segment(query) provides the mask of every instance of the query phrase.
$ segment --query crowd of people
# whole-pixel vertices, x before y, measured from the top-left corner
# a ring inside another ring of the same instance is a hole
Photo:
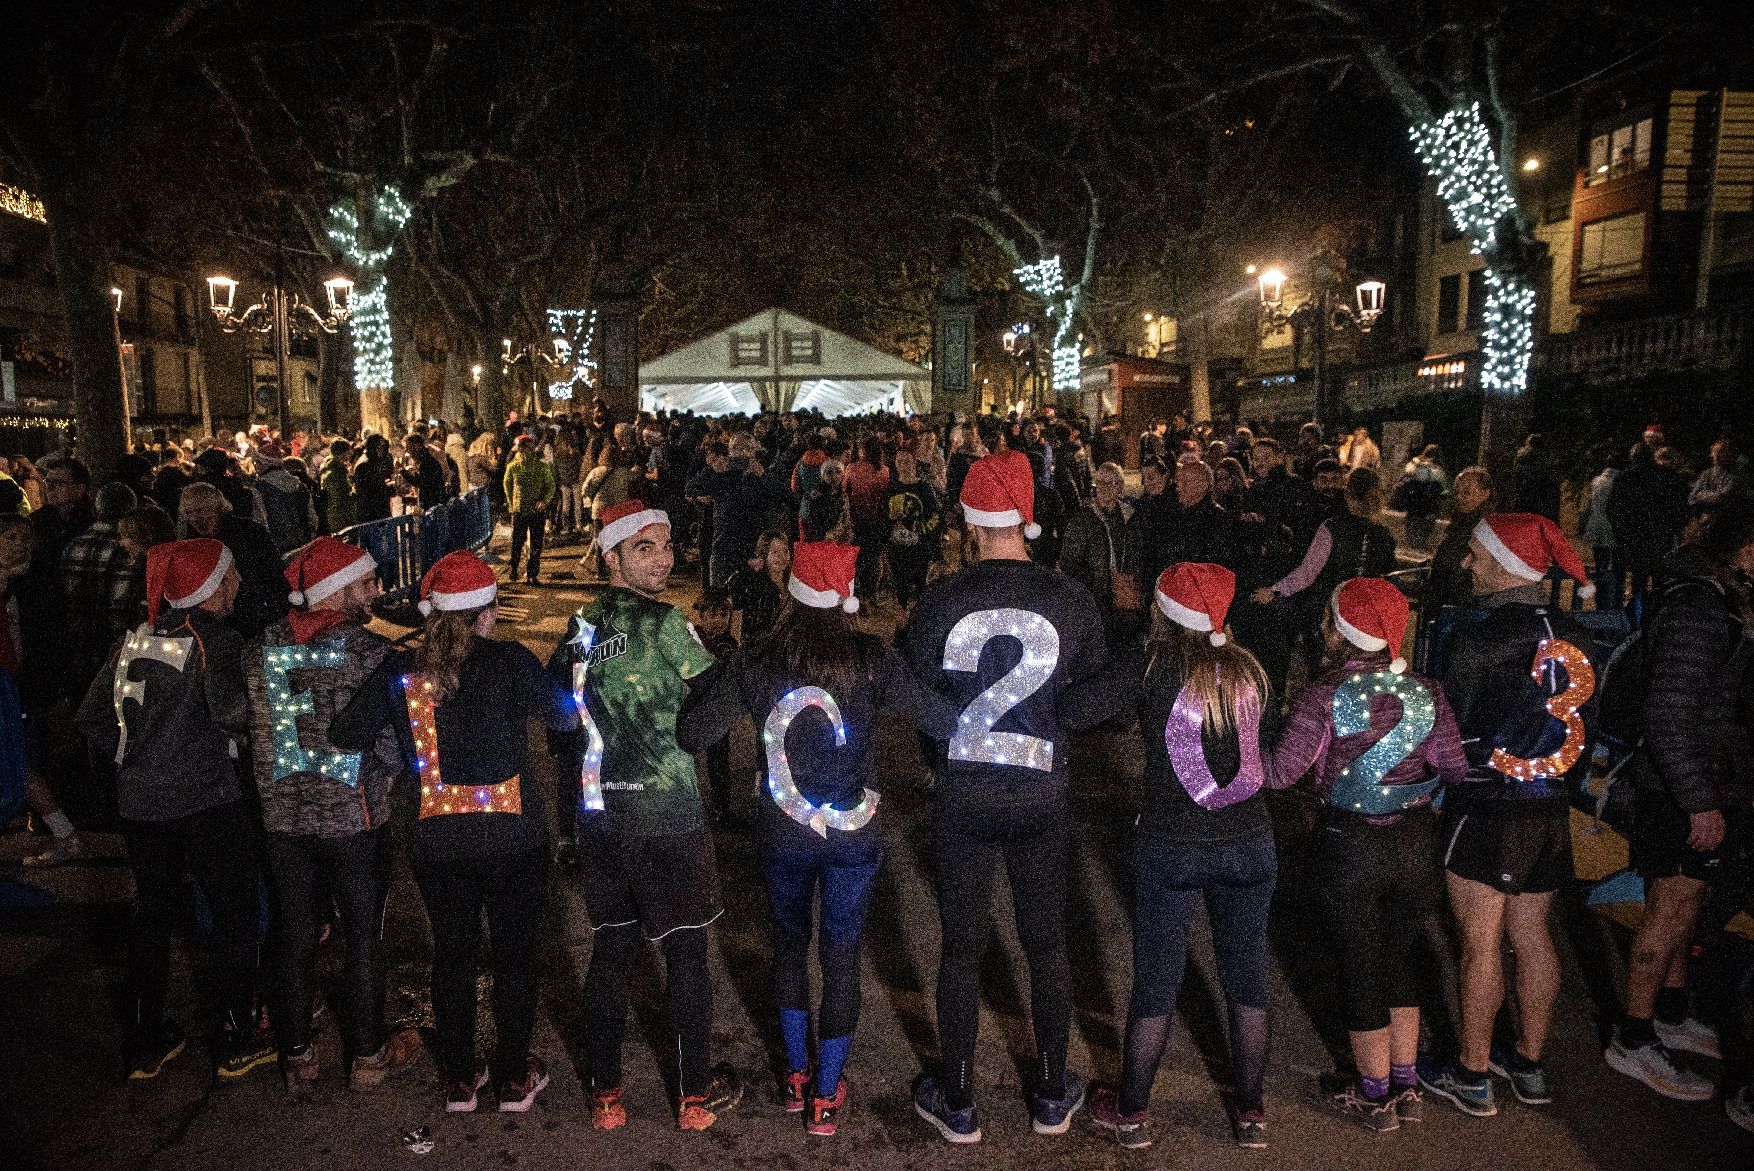
[[[1263,793],[1295,788],[1319,809],[1309,849],[1325,933],[1333,942],[1355,1072],[1327,1098],[1335,1112],[1376,1133],[1419,1119],[1429,1094],[1474,1117],[1496,1114],[1498,1081],[1529,1106],[1554,1101],[1544,1046],[1561,975],[1548,924],[1555,895],[1573,882],[1569,798],[1589,781],[1604,723],[1615,720],[1636,805],[1631,854],[1648,892],[1606,1063],[1664,1096],[1700,1102],[1721,1088],[1676,1054],[1723,1055],[1688,990],[1689,956],[1747,897],[1754,864],[1754,756],[1746,698],[1754,524],[1745,471],[1727,438],[1690,491],[1652,433],[1590,487],[1582,558],[1558,526],[1536,436],[1519,456],[1506,502],[1483,466],[1448,475],[1429,446],[1388,481],[1380,448],[1363,427],[1330,441],[1312,424],[1287,443],[1262,432],[1158,420],[1137,436],[1040,415],[973,419],[649,416],[617,423],[599,402],[591,412],[470,436],[438,423],[362,444],[257,433],[131,455],[101,488],[71,454],[0,468],[0,729],[22,745],[37,868],[80,860],[79,822],[119,826],[136,882],[124,1019],[128,1077],[153,1079],[187,1044],[167,1007],[168,962],[191,875],[210,918],[211,1054],[223,1080],[276,1064],[294,1089],[321,1076],[313,975],[319,936],[333,926],[344,944],[339,1054],[355,1089],[374,1087],[416,1059],[419,1037],[386,1023],[381,932],[390,868],[406,858],[431,924],[433,1045],[448,1111],[529,1110],[550,1078],[531,1046],[549,840],[583,892],[593,934],[581,1013],[592,1126],[626,1125],[622,1062],[631,970],[645,939],[662,948],[678,1127],[704,1131],[742,1098],[736,1071],[713,1060],[708,930],[723,913],[714,827],[756,833],[774,940],[772,980],[785,1057],[778,1093],[811,1135],[833,1135],[852,1098],[844,1075],[859,1016],[861,939],[884,849],[884,798],[896,769],[877,765],[877,712],[891,707],[920,737],[940,918],[936,1065],[915,1083],[916,1113],[952,1144],[981,1140],[974,1061],[993,884],[1003,862],[1027,972],[1036,1055],[1026,1090],[1034,1131],[1063,1135],[1079,1111],[1126,1148],[1151,1143],[1150,1097],[1177,1003],[1196,904],[1205,902],[1229,1022],[1231,1127],[1244,1148],[1267,1145],[1268,933],[1279,852]],[[1066,1062],[1072,994],[1065,936],[1074,736],[1100,726],[1142,737],[1144,765],[1133,851],[1132,986],[1117,1076],[1093,1086]],[[404,647],[373,629],[378,566],[345,530],[477,488],[493,494],[511,530],[501,571],[469,552],[447,554],[421,580],[419,635]],[[597,580],[547,661],[495,632],[501,583],[543,584],[543,553],[555,538],[589,541],[574,581]],[[1422,926],[1447,901],[1460,951],[1459,1049],[1422,1050]],[[1553,597],[1552,574],[1601,607],[1639,599],[1637,654],[1617,657]],[[745,719],[756,728],[761,780],[753,825],[736,822],[728,733]],[[1455,608],[1454,628],[1432,675],[1409,669],[1414,609]],[[490,944],[494,1053],[476,1056],[476,970],[484,919]],[[679,551],[693,556],[701,587],[691,617],[667,602]],[[530,725],[546,727],[557,786],[537,784]],[[1721,1087],[1732,1119],[1754,1130],[1751,1091]],[[889,594],[895,635],[854,616]],[[1635,672],[1635,699],[1612,713],[1615,673]]]

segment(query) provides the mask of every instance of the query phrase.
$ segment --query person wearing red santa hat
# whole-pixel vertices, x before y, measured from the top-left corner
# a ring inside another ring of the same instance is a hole
[[[435,1056],[446,1087],[446,1112],[471,1113],[491,1073],[500,1112],[527,1112],[549,1080],[545,1064],[529,1050],[537,1002],[536,940],[546,881],[546,819],[540,785],[529,782],[528,725],[533,719],[558,732],[577,728],[578,714],[564,690],[554,685],[534,655],[517,642],[494,640],[497,587],[493,570],[473,554],[457,550],[438,560],[421,579],[422,638],[416,649],[389,653],[329,726],[330,743],[345,754],[371,751],[386,728],[393,729],[406,770],[419,780],[418,814],[408,838],[411,867],[428,913],[433,943],[432,996],[437,1037]],[[496,1047],[490,1069],[476,1059],[477,957],[484,911],[490,936]]]
[[[1594,595],[1580,559],[1556,524],[1534,513],[1497,513],[1477,522],[1464,563],[1472,577],[1479,613],[1456,623],[1443,682],[1464,738],[1469,764],[1468,780],[1446,786],[1441,833],[1447,887],[1462,947],[1460,1052],[1452,1059],[1421,1059],[1421,1084],[1465,1113],[1482,1118],[1496,1113],[1492,1074],[1506,1079],[1523,1103],[1544,1104],[1553,1100],[1542,1058],[1560,973],[1548,923],[1553,893],[1573,877],[1568,790],[1589,766],[1594,727],[1598,651],[1590,635],[1564,610],[1547,604],[1545,577],[1554,566],[1576,581],[1582,598]],[[1506,937],[1517,956],[1515,1047],[1498,1048],[1493,1042],[1494,1023],[1505,997],[1502,951]]]
[[[1034,519],[1034,478],[1029,460],[1020,452],[1002,450],[970,465],[959,498],[981,560],[928,587],[914,608],[906,632],[906,653],[924,682],[954,703],[961,714],[941,765],[934,834],[942,929],[937,1005],[941,1067],[915,1083],[915,1111],[951,1143],[977,1143],[981,1136],[971,1080],[979,1014],[979,977],[989,921],[993,878],[1002,858],[1011,878],[1018,934],[1031,970],[1031,1014],[1039,1054],[1028,1090],[1033,1129],[1040,1134],[1065,1134],[1084,1099],[1084,1080],[1065,1066],[1070,1013],[1064,921],[1068,822],[1066,737],[1056,703],[1066,685],[1101,669],[1107,653],[1099,608],[1086,587],[1030,559],[1028,542],[1041,533]]]
[[[310,1027],[315,947],[321,922],[317,903],[333,901],[347,946],[344,968],[345,1003],[340,1026],[350,1060],[350,1083],[357,1089],[376,1085],[410,1058],[418,1045],[411,1032],[386,1039],[384,1027],[384,973],[377,934],[385,900],[390,786],[401,765],[388,729],[369,753],[344,753],[329,745],[329,724],[389,654],[391,643],[366,628],[378,589],[375,560],[365,550],[324,535],[297,551],[284,571],[294,609],[246,647],[243,660],[249,692],[252,761],[265,835],[264,848],[280,925],[274,1019],[289,1086],[308,1086],[318,1075],[318,1055]]]
[[[1101,674],[1067,689],[1060,702],[1061,719],[1079,729],[1122,714],[1137,715],[1144,738],[1144,797],[1133,842],[1134,909],[1133,978],[1119,1084],[1094,1089],[1091,1120],[1128,1149],[1150,1146],[1149,1095],[1163,1055],[1186,964],[1190,923],[1199,904],[1205,903],[1230,1022],[1233,1133],[1240,1147],[1266,1147],[1263,1087],[1268,1037],[1267,919],[1278,872],[1271,822],[1259,794],[1264,784],[1262,720],[1271,709],[1268,677],[1253,655],[1233,640],[1226,622],[1236,593],[1236,575],[1218,564],[1186,562],[1167,566],[1156,581],[1149,641],[1124,650]]]
[[[1439,785],[1464,781],[1468,767],[1456,722],[1442,689],[1434,680],[1410,672],[1401,651],[1411,612],[1406,597],[1388,580],[1367,577],[1345,580],[1331,593],[1322,628],[1327,667],[1299,697],[1267,761],[1270,787],[1288,788],[1306,777],[1324,806],[1312,864],[1325,928],[1337,945],[1350,1042],[1359,1077],[1330,1096],[1332,1109],[1363,1128],[1381,1133],[1422,1117],[1418,1075],[1419,1015],[1414,953],[1438,892],[1429,868],[1436,851],[1436,822],[1431,803]]]
[[[216,1062],[221,1078],[237,1078],[276,1060],[274,1042],[255,1026],[254,999],[257,961],[258,875],[254,821],[247,808],[235,759],[247,725],[241,637],[226,624],[241,583],[228,548],[216,540],[200,538],[159,544],[146,552],[147,621],[125,637],[112,666],[95,678],[78,712],[78,725],[93,750],[116,762],[118,809],[136,884],[136,901],[129,946],[129,1078],[152,1079],[184,1046],[183,1035],[165,1016],[170,947],[183,911],[182,878],[193,872],[213,912],[218,968],[208,972],[223,1027]]]
[[[947,700],[921,686],[896,652],[854,625],[857,548],[834,542],[796,543],[788,579],[789,599],[773,631],[755,641],[717,675],[704,701],[684,714],[678,727],[679,744],[690,753],[718,743],[745,714],[762,730],[766,753],[759,824],[765,882],[775,919],[776,990],[788,1069],[780,1090],[787,1112],[804,1113],[807,1133],[832,1136],[847,1102],[847,1085],[842,1075],[860,1008],[860,951],[864,923],[883,851],[874,755],[877,708],[888,704],[903,714],[922,732],[941,741],[949,736],[956,713]],[[819,892],[822,982],[816,1062],[811,1061],[809,953],[818,922],[814,906]]]
[[[636,498],[604,510],[598,536],[611,586],[575,616],[568,634],[549,659],[549,675],[572,690],[586,720],[584,731],[556,762],[582,779],[576,821],[580,879],[594,933],[583,1008],[593,1128],[614,1129],[624,1125],[621,1053],[629,1002],[629,978],[644,937],[661,943],[665,956],[667,1009],[674,1030],[679,1129],[706,1130],[741,1099],[742,1087],[733,1069],[710,1064],[712,1005],[707,928],[722,912],[714,842],[706,823],[693,756],[676,743],[677,720],[690,683],[713,666],[713,659],[678,609],[660,600],[675,562],[668,515]]]

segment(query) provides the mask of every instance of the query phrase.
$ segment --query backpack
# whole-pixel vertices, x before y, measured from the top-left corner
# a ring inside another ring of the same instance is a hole
[[[1705,586],[1721,597],[1728,597],[1725,588],[1718,582],[1708,577],[1690,576],[1668,582],[1656,596],[1656,606],[1646,614],[1643,624],[1615,648],[1601,672],[1598,687],[1598,736],[1613,752],[1630,754],[1643,741],[1650,672],[1650,642],[1646,636],[1657,611],[1676,592],[1688,586]]]

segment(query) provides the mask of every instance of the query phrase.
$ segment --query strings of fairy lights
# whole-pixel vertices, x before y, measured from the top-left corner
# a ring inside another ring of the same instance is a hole
[[[385,186],[373,200],[373,240],[382,242],[380,247],[367,247],[356,210],[343,202],[332,206],[326,234],[359,270],[350,320],[355,352],[354,366],[356,390],[394,388],[394,354],[388,306],[388,281],[384,269],[393,252],[396,237],[413,214],[413,208],[395,187]]]

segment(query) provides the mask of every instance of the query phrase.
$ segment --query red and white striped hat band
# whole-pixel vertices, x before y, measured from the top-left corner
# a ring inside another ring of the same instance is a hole
[[[630,500],[605,512],[603,525],[597,539],[600,549],[605,553],[645,528],[654,525],[670,526],[670,519],[665,511],[646,506],[642,501]]]

